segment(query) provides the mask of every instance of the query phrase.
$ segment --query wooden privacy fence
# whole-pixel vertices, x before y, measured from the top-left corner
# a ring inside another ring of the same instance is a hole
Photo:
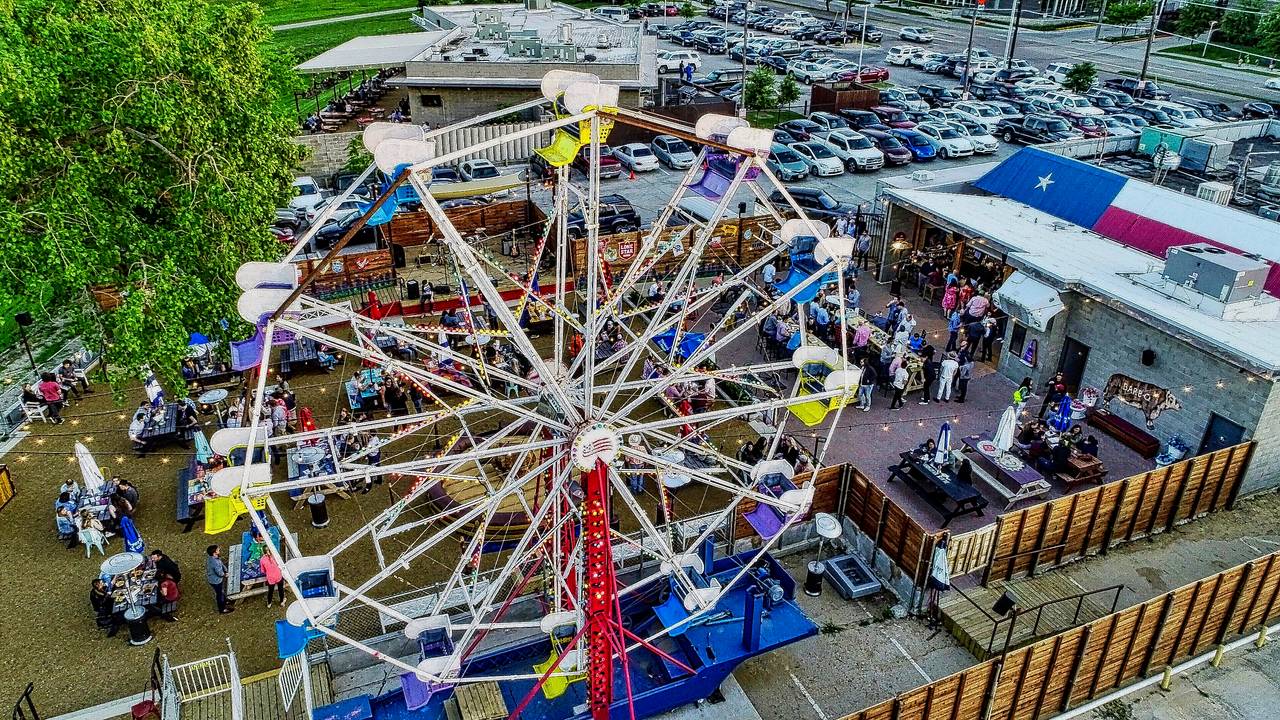
[[[1280,615],[1280,552],[1248,562],[1136,605],[920,687],[846,717],[841,720],[1038,720],[1064,711],[1211,650],[1277,620]]]
[[[950,536],[947,547],[948,563],[951,577],[959,577],[987,567],[996,540],[998,525],[993,523],[967,533]]]
[[[927,572],[937,536],[929,533],[900,507],[889,499],[884,492],[856,468],[848,465],[844,513],[861,531],[871,539],[875,548],[882,551],[918,586],[922,583]]]
[[[483,229],[486,235],[492,237],[513,231],[527,231],[530,235],[539,231],[546,216],[536,204],[523,199],[508,199],[477,206],[464,206],[445,209],[444,214],[463,237],[474,235],[478,229]],[[396,213],[389,224],[388,241],[403,247],[421,246],[439,240],[435,223],[425,211]]]
[[[1251,441],[1026,508],[1021,511],[1000,515],[995,523],[993,547],[983,581],[1008,580],[1099,553],[1105,554],[1110,546],[1173,528],[1176,523],[1233,506],[1254,445]]]

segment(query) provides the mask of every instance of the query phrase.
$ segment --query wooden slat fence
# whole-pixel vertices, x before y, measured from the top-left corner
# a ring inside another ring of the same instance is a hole
[[[480,206],[449,208],[444,211],[459,233],[466,237],[474,234],[477,229],[483,228],[487,236],[493,237],[515,230],[528,230],[529,234],[539,231],[546,216],[537,205],[522,198],[497,201]],[[439,239],[434,222],[425,211],[396,213],[389,224],[388,240],[403,247],[419,246]]]
[[[948,538],[947,553],[951,577],[959,577],[987,567],[992,556],[998,529],[997,524],[993,523],[967,533],[952,535]]]
[[[1105,554],[1111,546],[1170,529],[1175,524],[1233,506],[1254,445],[1248,442],[1052,500],[997,517],[994,533],[994,550],[983,581],[1008,580],[1096,554]]]
[[[712,274],[718,270],[735,272],[757,260],[772,248],[769,237],[779,229],[772,216],[762,215],[742,218],[742,233],[738,229],[739,222],[737,218],[719,220],[705,248],[698,272]],[[600,236],[603,251],[612,271],[617,272],[627,269],[636,258],[648,231],[633,231]],[[684,252],[680,254],[669,252],[656,262],[651,271],[659,275],[674,272],[685,260],[692,238],[686,238]],[[572,269],[576,273],[583,272],[586,247],[585,238],[573,241]],[[663,239],[672,239],[680,233],[679,229],[667,230]]]
[[[1063,712],[1259,629],[1280,619],[1280,553],[1273,553],[1141,603],[909,691],[842,719],[847,720],[1036,720]]]
[[[875,548],[881,550],[919,586],[927,573],[936,536],[928,532],[904,510],[887,497],[879,487],[853,466],[848,466],[844,514],[866,535],[872,539]]]

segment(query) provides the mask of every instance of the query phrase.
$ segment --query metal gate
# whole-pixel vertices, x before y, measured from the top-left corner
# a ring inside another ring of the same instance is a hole
[[[24,691],[13,707],[12,720],[40,720],[40,716],[34,705],[31,697],[34,687],[34,683],[28,683]]]
[[[286,712],[290,710],[301,689],[304,693],[307,710],[306,717],[310,717],[309,682],[309,669],[305,652],[301,652],[285,660],[277,677],[280,692],[284,708]]]
[[[226,695],[225,702],[229,707],[231,720],[244,720],[243,693],[235,655],[228,638],[228,653],[179,665],[169,666],[167,656],[162,660],[162,720],[176,720],[182,713],[180,707],[198,703],[203,707],[222,706],[224,701],[221,696]]]

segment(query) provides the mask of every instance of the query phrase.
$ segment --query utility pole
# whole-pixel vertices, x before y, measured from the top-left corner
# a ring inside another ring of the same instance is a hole
[[[858,57],[858,66],[856,72],[856,82],[862,83],[863,57],[864,53],[866,38],[866,32],[868,17],[869,3],[864,5],[864,9],[860,37],[860,45]]]
[[[1143,60],[1138,81],[1137,91],[1140,99],[1144,95],[1146,79],[1153,42],[1164,6],[1164,0],[1160,0],[1154,7],[1151,19],[1149,31],[1145,46]]]
[[[1100,36],[1104,21],[1107,4],[1107,0],[1102,0],[1099,11],[1097,23],[1095,27],[1095,33],[1094,42],[1096,43],[1100,41]]]
[[[1020,22],[1020,16],[1022,5],[1022,0],[1015,0],[1010,21],[1010,28],[1006,45],[1006,69],[1011,69],[1011,65],[1013,57],[1013,53],[1016,43]]]
[[[1202,50],[1202,58],[1206,57],[1207,48],[1211,41],[1212,35],[1217,24],[1217,21],[1211,21],[1208,29]]]
[[[974,36],[976,28],[976,22],[979,9],[985,5],[985,0],[977,0],[973,8],[965,58],[965,68],[962,92],[962,98],[966,100],[970,99],[969,90],[973,73],[973,58],[972,53]],[[864,34],[865,32],[865,22],[864,24]]]
[[[739,117],[746,118],[747,107],[745,101],[745,96],[747,81],[747,72],[748,66],[747,59],[749,27],[750,16],[752,4],[751,0],[747,0],[744,6],[743,13],[743,35],[741,43],[742,83],[742,90],[739,94],[738,102],[739,110]]]

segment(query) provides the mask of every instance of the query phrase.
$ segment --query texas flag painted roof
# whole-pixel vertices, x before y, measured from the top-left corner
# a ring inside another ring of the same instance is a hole
[[[1204,241],[1230,251],[1258,255],[1271,266],[1265,289],[1272,296],[1280,296],[1280,224],[1132,178],[1119,173],[1032,147],[1022,149],[983,175],[975,184],[981,190],[1017,201],[1135,249],[1163,258],[1171,247]]]

